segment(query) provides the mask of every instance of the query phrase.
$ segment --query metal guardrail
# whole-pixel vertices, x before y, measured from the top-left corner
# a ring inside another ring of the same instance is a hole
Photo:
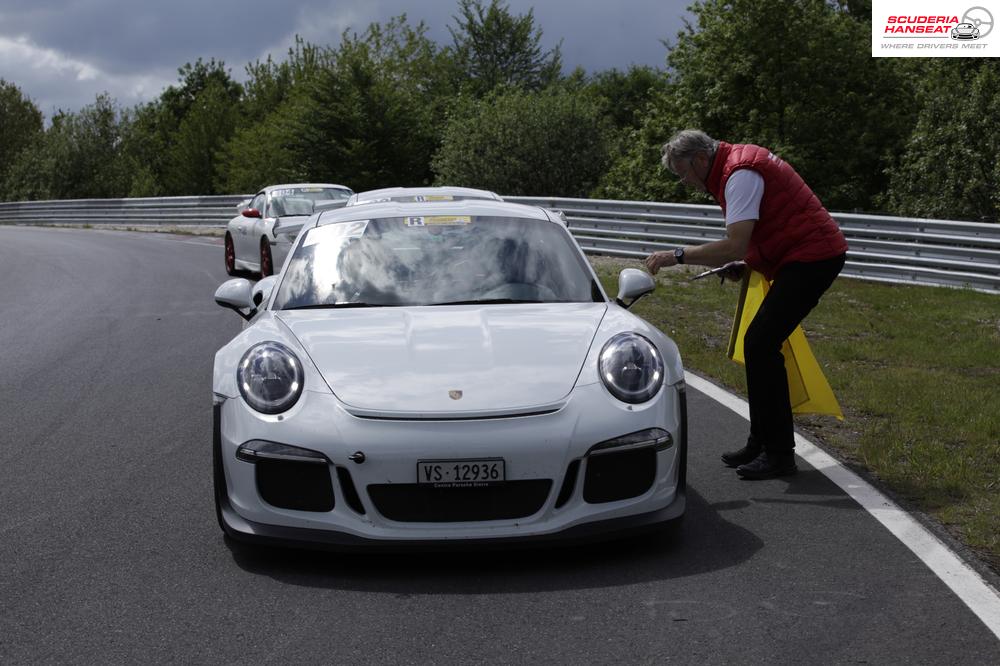
[[[876,281],[970,288],[1000,294],[1000,225],[845,213],[833,213],[848,239],[850,252],[842,275]],[[537,197],[504,197],[508,201],[559,209],[565,213],[572,233],[587,253],[636,258],[680,244],[695,245],[724,237],[723,218],[719,207],[706,205]],[[44,224],[139,225],[162,224],[224,226],[236,213],[236,205],[253,195],[71,200],[0,203],[0,223]]]
[[[198,196],[120,199],[85,199],[0,203],[0,223],[45,224],[89,224],[136,225],[159,224],[192,225],[213,225],[224,226],[236,213],[236,205],[253,195],[225,195],[221,196]]]
[[[849,249],[843,275],[875,281],[970,288],[991,293],[1000,293],[1000,225],[846,213],[832,213],[848,240]],[[675,247],[680,244],[695,245],[721,238],[725,236],[723,215],[717,206],[541,197],[504,197],[508,201],[559,209],[566,215],[571,231],[585,251],[623,257],[641,258],[654,251]]]

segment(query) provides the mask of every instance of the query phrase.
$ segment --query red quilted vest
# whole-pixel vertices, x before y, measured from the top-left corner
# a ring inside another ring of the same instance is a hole
[[[839,227],[809,187],[792,167],[765,148],[749,144],[731,144],[720,142],[705,186],[726,212],[725,187],[731,174],[738,169],[751,169],[763,177],[764,190],[760,205],[759,218],[754,227],[745,258],[747,264],[771,280],[782,266],[791,262],[810,262],[833,258],[847,252],[847,241]]]

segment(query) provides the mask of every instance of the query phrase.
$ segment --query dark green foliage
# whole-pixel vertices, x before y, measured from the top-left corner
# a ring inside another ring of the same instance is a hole
[[[499,89],[485,99],[456,108],[447,126],[442,145],[433,162],[438,183],[482,188],[510,195],[585,196],[594,186],[607,166],[610,126],[595,98],[584,92],[557,89],[535,93],[515,89],[503,91]]]
[[[42,115],[34,103],[23,95],[22,91],[14,84],[0,78],[0,188],[8,175],[13,159],[25,148],[37,140],[42,131]]]
[[[1000,133],[1000,68],[992,58],[971,63],[958,59],[931,60],[926,66],[924,99],[915,130],[905,145],[905,151],[898,166],[891,170],[891,186],[887,197],[889,210],[899,214],[910,216],[995,222],[1000,218]]]
[[[168,87],[156,101],[137,107],[123,141],[124,158],[133,176],[128,191],[130,196],[153,196],[215,193],[220,165],[217,154],[235,131],[243,88],[232,79],[223,62],[212,59],[207,63],[199,59],[194,64],[188,63],[180,68],[178,85]]]
[[[224,62],[213,59],[206,63],[200,58],[193,64],[187,63],[178,69],[180,85],[168,87],[160,96],[160,102],[166,111],[171,115],[178,127],[206,89],[213,89],[215,95],[227,99],[234,104],[238,103],[242,94],[242,88],[239,83],[235,82],[225,67]]]
[[[18,155],[11,167],[5,186],[6,197],[11,200],[93,198],[121,198],[127,193],[129,176],[120,155],[122,133],[125,122],[114,101],[106,94],[97,95],[95,102],[76,113],[59,112],[53,119],[52,125]]]
[[[651,149],[684,127],[699,127],[722,141],[759,143],[776,151],[797,169],[828,207],[835,209],[872,209],[875,196],[885,188],[886,160],[911,131],[915,118],[912,90],[893,61],[870,57],[870,21],[820,0],[792,0],[776,4],[746,0],[706,0],[691,7],[698,22],[680,35],[668,58],[672,78],[634,147],[615,167],[605,183],[605,191],[640,198],[665,195],[671,188],[642,187],[658,167],[658,151]]]
[[[459,0],[458,15],[453,17],[457,27],[449,27],[453,40],[454,65],[459,85],[475,96],[482,96],[499,86],[517,86],[532,90],[539,90],[558,80],[562,67],[560,45],[544,53],[540,47],[542,32],[534,23],[533,10],[523,15],[512,15],[506,5],[497,0],[490,0],[489,5],[484,5],[482,0]]]
[[[633,65],[623,72],[616,69],[600,72],[593,76],[588,85],[589,89],[596,95],[605,101],[607,114],[615,127],[623,129],[639,128],[649,114],[649,104],[667,90],[667,81],[665,72],[646,66],[637,66]]]
[[[175,194],[195,192],[202,194],[220,194],[213,185],[217,182],[218,164],[218,153],[235,130],[238,113],[238,108],[226,87],[218,81],[210,81],[195,96],[179,126],[168,149],[164,181],[168,192]]]
[[[332,66],[321,70],[306,87],[305,94],[284,110],[288,130],[282,132],[287,148],[296,158],[303,174],[310,179],[343,183],[357,190],[396,185],[423,185],[431,181],[430,161],[440,133],[437,120],[443,100],[447,99],[440,51],[428,38],[423,23],[411,28],[402,16],[384,25],[372,24],[363,35],[345,33],[334,56]]]
[[[240,105],[243,116],[243,125],[248,126],[259,122],[272,113],[286,100],[293,90],[314,78],[316,74],[332,65],[332,52],[328,49],[306,42],[300,37],[296,35],[294,46],[288,50],[287,59],[277,64],[269,55],[263,63],[259,60],[244,67],[248,78],[243,85],[245,93]]]

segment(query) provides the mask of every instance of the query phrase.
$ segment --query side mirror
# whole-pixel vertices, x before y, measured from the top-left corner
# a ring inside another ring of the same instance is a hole
[[[262,218],[261,214],[259,210],[252,208],[248,208],[243,210],[241,214],[245,217],[250,218]]]
[[[250,282],[244,278],[235,278],[222,283],[215,293],[215,300],[218,305],[235,311],[248,322],[256,312],[252,302]],[[249,313],[242,312],[243,307],[249,309]]]
[[[276,285],[279,276],[273,275],[259,280],[253,287],[251,291],[251,300],[255,308],[268,301],[275,285]]]
[[[655,287],[655,283],[652,277],[648,274],[638,269],[630,268],[623,269],[619,276],[619,289],[616,302],[626,309],[632,306],[641,297],[653,291]]]

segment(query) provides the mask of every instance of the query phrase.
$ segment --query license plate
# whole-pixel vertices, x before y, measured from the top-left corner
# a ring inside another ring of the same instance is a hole
[[[431,484],[436,487],[471,487],[486,486],[505,482],[505,464],[503,458],[488,459],[417,461],[418,484]]]

